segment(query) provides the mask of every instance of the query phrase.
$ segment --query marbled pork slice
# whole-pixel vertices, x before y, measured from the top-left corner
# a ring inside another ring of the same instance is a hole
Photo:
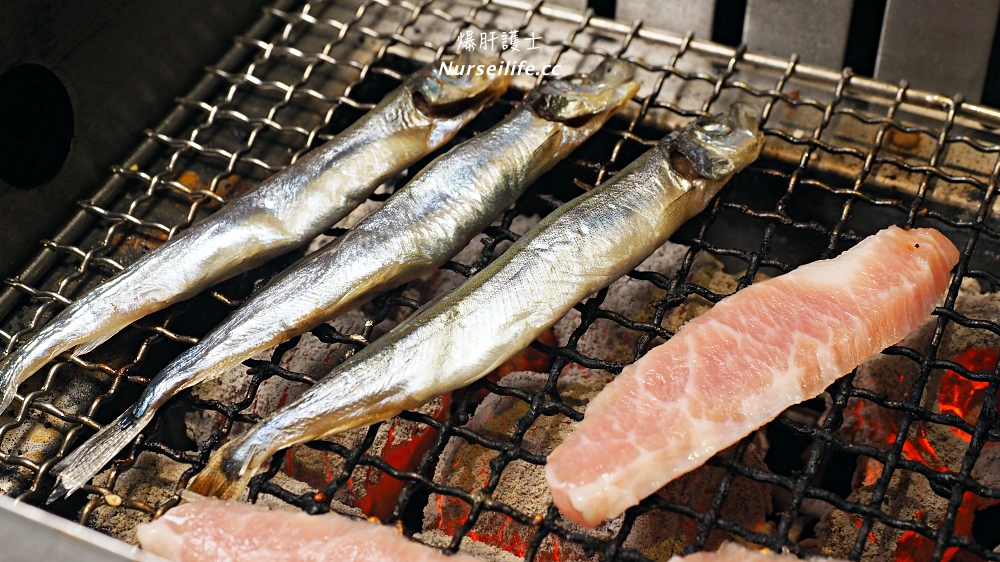
[[[473,558],[462,554],[450,555],[406,538],[393,527],[351,519],[337,514],[311,516],[301,512],[275,511],[241,502],[210,499],[184,504],[171,510],[155,521],[139,526],[137,533],[142,548],[173,562],[425,562],[476,562]]]
[[[698,552],[682,557],[674,556],[667,562],[798,562],[802,561],[797,556],[790,554],[778,554],[768,550],[750,550],[734,543],[725,543],[716,552]],[[811,557],[806,560],[813,562],[838,562],[834,559],[823,557]]]
[[[713,309],[682,327],[675,336],[623,370],[589,405],[582,423],[548,458],[546,474],[556,506],[571,520],[591,527],[620,513],[770,420],[791,405],[821,394],[826,387],[869,357],[900,340],[927,318],[944,292],[960,253],[938,230],[889,228],[869,237],[837,258],[807,264],[787,274],[749,287],[721,301]]]

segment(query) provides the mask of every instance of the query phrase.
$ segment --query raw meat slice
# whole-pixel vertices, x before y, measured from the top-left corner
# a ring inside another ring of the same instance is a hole
[[[546,476],[556,505],[571,520],[592,527],[606,518],[615,517],[668,482],[704,463],[708,458],[777,416],[785,408],[822,393],[827,386],[875,353],[897,342],[926,319],[944,292],[960,253],[951,242],[935,229],[905,230],[890,226],[834,259],[811,263],[779,277],[755,284],[723,300],[708,312],[683,326],[675,336],[623,370],[588,406],[583,422],[548,458]]]
[[[674,556],[667,562],[801,562],[798,557],[788,554],[778,554],[768,550],[760,551],[747,549],[734,543],[725,543],[716,552],[697,552],[684,557]],[[833,559],[822,557],[811,557],[806,560],[813,562],[838,562]]]
[[[174,562],[396,562],[476,562],[473,558],[460,554],[450,555],[403,537],[393,527],[356,520],[336,514],[313,516],[300,512],[275,511],[241,502],[211,499],[184,504],[171,510],[155,521],[139,526],[137,533],[140,544],[144,549]]]

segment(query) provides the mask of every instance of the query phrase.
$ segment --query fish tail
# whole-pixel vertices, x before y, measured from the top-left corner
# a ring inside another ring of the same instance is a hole
[[[63,496],[69,496],[85,484],[135,438],[151,420],[155,412],[150,410],[136,417],[134,410],[129,410],[104,427],[55,466],[52,471],[57,474],[57,485],[48,500],[48,504]]]
[[[222,499],[236,499],[247,485],[261,463],[254,463],[254,457],[258,456],[253,449],[241,445],[241,439],[237,439],[224,445],[212,455],[208,463],[186,487],[189,491],[208,497],[216,497]]]

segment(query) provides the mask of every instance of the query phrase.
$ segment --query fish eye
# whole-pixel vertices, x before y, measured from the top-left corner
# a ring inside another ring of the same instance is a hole
[[[704,124],[701,128],[706,132],[713,135],[722,135],[727,134],[731,132],[731,128],[727,125],[723,123],[715,122]]]

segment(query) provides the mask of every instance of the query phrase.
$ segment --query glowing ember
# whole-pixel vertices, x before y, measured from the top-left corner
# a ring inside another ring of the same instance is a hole
[[[378,517],[383,520],[387,519],[392,515],[398,498],[406,483],[383,473],[375,467],[369,467],[369,482],[375,481],[366,488],[366,494],[358,499],[358,506],[366,515]],[[424,453],[428,451],[436,440],[438,431],[426,425],[410,438],[398,443],[394,441],[395,427],[390,428],[388,440],[381,455],[384,460],[400,471],[412,472],[416,469]],[[443,421],[450,409],[450,397],[446,394],[442,399],[442,405],[438,419]]]
[[[385,520],[390,518],[406,482],[392,477],[377,467],[368,466],[357,469],[365,472],[361,475],[356,471],[347,483],[350,499],[342,498],[338,499],[358,508],[366,515]],[[437,429],[421,424],[409,424],[414,427],[400,427],[401,421],[394,419],[386,422],[382,429],[387,433],[383,447],[369,449],[369,454],[379,456],[398,471],[411,472],[416,469],[422,457],[436,441],[438,434]],[[336,464],[331,467],[339,458],[338,454],[325,451],[312,451],[308,457],[297,457],[288,449],[282,468],[286,474],[315,488],[321,488],[340,475],[340,468]],[[432,417],[440,421],[446,420],[450,412],[451,396],[444,394]]]
[[[909,438],[904,441],[902,452],[904,458],[922,463],[938,471],[946,471],[947,467],[941,461],[927,437],[923,422],[916,424],[917,438]],[[894,441],[894,436],[890,441]]]
[[[988,393],[992,391],[988,383],[971,379],[959,373],[971,373],[974,378],[984,379],[996,371],[1000,357],[1000,340],[978,329],[954,325],[942,340],[936,355],[961,366],[954,369],[935,369],[928,378],[925,392],[921,397],[912,396],[912,388],[920,375],[920,365],[904,357],[887,355],[874,357],[859,368],[853,384],[882,398],[873,400],[853,397],[844,411],[845,419],[840,434],[846,441],[873,446],[884,452],[897,443],[903,459],[941,472],[958,471],[966,460],[971,431],[929,421],[918,415],[913,416],[905,436],[899,435],[906,412],[901,408],[880,405],[881,400],[898,403],[913,403],[920,397],[919,406],[943,414],[964,425],[976,425]],[[930,560],[936,549],[943,546],[940,559],[946,562],[977,562],[982,559],[961,546],[939,545],[936,530],[942,527],[949,501],[937,493],[931,482],[908,471],[897,469],[887,484],[886,495],[890,517],[905,517],[920,509],[912,518],[921,525],[920,530],[896,530],[878,523],[873,534],[858,537],[859,523],[855,515],[836,510],[829,515],[820,539],[833,555],[845,557],[855,541],[866,543],[865,558],[911,562]],[[982,515],[987,507],[1000,502],[966,492],[955,512],[953,527],[948,534],[973,542],[973,522],[978,532],[991,526]],[[852,483],[852,498],[862,501],[869,498],[873,487],[886,476],[883,463],[863,454],[858,460]],[[993,294],[988,297],[963,297],[960,309],[969,317],[996,320],[1000,296]],[[994,483],[1000,476],[997,461],[1000,451],[987,443],[970,476],[978,481]],[[899,345],[925,351],[933,333],[933,323],[929,323],[902,341]]]
[[[871,544],[875,544],[876,540],[873,531],[869,531],[867,536]],[[852,522],[859,530],[862,526],[862,521],[856,518],[852,518]]]
[[[502,517],[503,521],[497,526],[495,532],[486,532],[471,530],[464,535],[474,541],[499,548],[521,558],[525,557],[528,551],[531,533],[529,528],[504,515],[493,512],[487,512],[480,517]],[[437,499],[437,507],[441,515],[438,530],[451,537],[468,521],[470,506],[460,499],[454,497],[439,495]],[[552,550],[539,549],[533,559],[540,562],[560,562],[559,540],[552,536]]]
[[[895,562],[922,562],[931,558],[935,545],[934,541],[914,531],[906,531],[897,542],[895,557]],[[977,497],[967,491],[957,512],[954,524],[954,535],[971,536],[976,507],[980,503]],[[946,549],[941,559],[942,562],[970,562],[979,561],[984,559],[958,547],[951,547]],[[919,520],[921,514],[919,510],[916,514]]]
[[[902,453],[903,458],[924,464],[939,471],[947,470],[928,438],[922,422],[917,422],[910,431],[916,431],[916,437],[909,437],[903,442]],[[855,407],[845,412],[856,417],[856,427],[871,427],[878,428],[880,434],[884,437],[886,445],[894,443],[899,429],[897,424],[891,417],[866,415],[862,400],[857,400]],[[881,464],[872,459],[865,467],[865,472],[863,476],[863,485],[873,485],[881,473]]]
[[[970,380],[951,370],[945,370],[940,379],[938,400],[941,413],[958,415],[971,424],[976,423],[988,383]],[[845,413],[855,419],[851,425],[858,431],[865,428],[881,442],[887,444],[894,444],[899,428],[895,419],[880,408],[866,407],[864,400],[855,400],[853,404]],[[943,461],[929,438],[926,425],[918,420],[913,426],[902,447],[902,457],[925,465],[940,471],[948,470],[947,463]],[[955,356],[952,360],[973,372],[993,372],[1000,357],[1000,350],[971,348]],[[874,485],[882,471],[882,464],[870,458],[864,465],[860,475],[861,485],[867,486]],[[958,428],[948,427],[952,433],[967,443],[971,436]],[[899,375],[900,381],[906,380],[903,375]]]
[[[874,486],[881,474],[882,470],[882,463],[874,459],[866,458],[864,460],[863,472],[861,484],[863,486]]]
[[[970,380],[951,370],[947,370],[942,376],[940,384],[939,401],[941,412],[947,414],[954,414],[962,418],[967,422],[974,425],[982,408],[983,400],[988,383]],[[1000,352],[996,349],[981,349],[971,348],[955,357],[953,361],[974,372],[991,372],[995,370]],[[948,428],[957,436],[966,442],[970,441],[970,435],[957,428]]]

